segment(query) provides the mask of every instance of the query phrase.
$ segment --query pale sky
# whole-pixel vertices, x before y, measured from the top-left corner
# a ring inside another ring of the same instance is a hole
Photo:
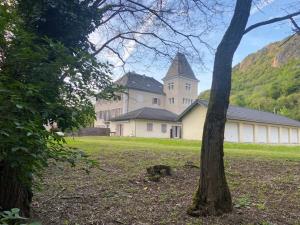
[[[291,25],[289,21],[278,23],[256,29],[245,35],[234,57],[233,65],[238,63],[249,54],[255,52],[268,44],[282,39],[292,34]],[[159,81],[164,77],[170,64],[169,58],[159,57],[152,61],[147,60],[147,55],[138,62],[130,62],[130,59],[135,57],[135,43],[128,43],[129,52],[125,50],[125,58],[127,62],[123,68],[117,67],[113,70],[113,78],[117,79],[123,75],[126,71],[134,71],[138,73],[153,77]],[[267,20],[273,18],[274,16],[282,16],[286,14],[282,9],[285,5],[296,2],[293,0],[269,0],[257,5],[261,10],[253,7],[248,23],[249,25],[257,22]],[[201,66],[197,62],[190,58],[187,59],[190,63],[197,78],[200,80],[199,85],[199,92],[210,88],[212,77],[213,55],[208,50],[204,50],[205,58],[205,62],[206,70]],[[226,28],[225,25],[224,27],[215,32],[209,37],[210,43],[214,48],[216,48]],[[145,29],[145,26],[151,26],[151,22],[148,22],[152,19],[151,16],[141,29]],[[97,40],[99,36],[97,33],[91,36],[93,40]],[[121,63],[114,59],[111,62],[117,66]],[[228,22],[231,18],[231,14],[228,14]],[[288,11],[292,13],[293,8]]]

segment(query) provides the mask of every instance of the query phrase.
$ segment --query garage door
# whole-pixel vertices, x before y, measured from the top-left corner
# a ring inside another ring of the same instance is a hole
[[[296,144],[294,143],[298,143],[298,133],[297,129],[291,129],[291,134],[290,132],[291,136],[290,137],[291,143]]]
[[[254,126],[249,124],[243,124],[242,129],[243,130],[242,135],[242,142],[250,143],[254,142]]]
[[[269,134],[269,142],[272,143],[278,143],[279,141],[279,128],[275,127],[270,127]]]
[[[232,142],[238,142],[238,124],[236,123],[227,122],[225,128],[225,141]]]
[[[266,126],[258,125],[256,127],[255,137],[255,141],[258,143],[267,143],[267,128]]]
[[[281,128],[280,131],[280,143],[289,143],[289,129],[287,128]]]

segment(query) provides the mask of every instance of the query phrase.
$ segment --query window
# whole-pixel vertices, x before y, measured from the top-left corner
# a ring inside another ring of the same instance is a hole
[[[107,119],[107,115],[106,111],[103,111],[103,116],[102,118],[105,122]]]
[[[174,104],[175,102],[174,96],[173,98],[169,98],[169,104]]]
[[[111,117],[114,118],[115,117],[116,109],[113,109],[109,112],[111,112]]]
[[[105,122],[106,121],[110,120],[111,116],[111,111],[110,110],[107,110],[103,111],[103,115],[102,118]]]
[[[188,91],[192,90],[191,89],[191,84],[187,83],[185,85],[185,89]]]
[[[115,108],[117,109],[112,109],[110,113],[111,114],[111,118],[118,117],[116,116],[120,116],[122,111],[121,110],[123,109],[119,108]]]
[[[166,133],[167,131],[167,124],[161,124],[161,131],[162,133]]]
[[[174,83],[172,82],[173,83],[168,83],[168,88],[169,90],[173,90],[174,88]]]
[[[120,116],[122,113],[122,108],[118,108],[116,114],[116,116]]]
[[[147,123],[147,131],[153,131],[153,124],[151,123]]]
[[[160,99],[158,98],[153,98],[152,103],[153,104],[160,105]]]
[[[103,112],[101,111],[99,112],[98,113],[98,118],[101,119],[103,118]]]
[[[192,99],[184,98],[183,99],[183,104],[188,104],[188,105],[192,104],[193,100]]]

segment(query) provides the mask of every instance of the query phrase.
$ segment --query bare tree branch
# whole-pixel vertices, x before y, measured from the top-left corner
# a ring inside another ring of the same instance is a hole
[[[296,33],[300,33],[300,27],[299,26],[294,19],[295,18],[290,18],[291,21],[295,28],[295,31]]]
[[[151,49],[155,55],[168,56],[170,59],[177,50],[191,56],[196,56],[197,61],[204,67],[204,51],[208,51],[212,53],[215,51],[209,42],[205,39],[210,31],[215,28],[214,24],[214,20],[224,12],[224,8],[218,0],[213,0],[209,1],[203,0],[180,0],[176,1],[158,0],[101,0],[85,0],[88,2],[93,2],[95,6],[101,6],[98,11],[104,14],[101,21],[96,24],[99,36],[92,36],[89,43],[91,52],[95,56],[101,53],[105,56],[112,53],[124,64],[131,55],[135,54],[136,59],[139,59],[138,55],[140,50]],[[195,12],[198,16],[192,16]],[[115,60],[114,56],[111,60]]]
[[[114,50],[114,49],[107,45],[107,46],[104,47],[108,49],[116,55],[118,56],[118,57],[122,62],[124,66],[125,62],[118,51]]]
[[[251,31],[252,30],[257,28],[263,26],[274,23],[279,22],[281,21],[290,19],[296,16],[300,15],[300,11],[297,11],[297,12],[281,17],[277,17],[272,19],[260,22],[252,25],[245,29],[244,34],[245,34]]]

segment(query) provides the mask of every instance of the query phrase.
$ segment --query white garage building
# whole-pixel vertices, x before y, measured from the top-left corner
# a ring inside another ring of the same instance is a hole
[[[286,117],[271,113],[235,106],[229,106],[227,114],[227,120],[225,130],[225,141],[231,142],[252,143],[286,144],[300,144],[300,122]],[[182,139],[200,140],[202,139],[202,135],[206,113],[207,111],[208,102],[204,100],[197,100],[191,105],[178,117],[182,124]]]

